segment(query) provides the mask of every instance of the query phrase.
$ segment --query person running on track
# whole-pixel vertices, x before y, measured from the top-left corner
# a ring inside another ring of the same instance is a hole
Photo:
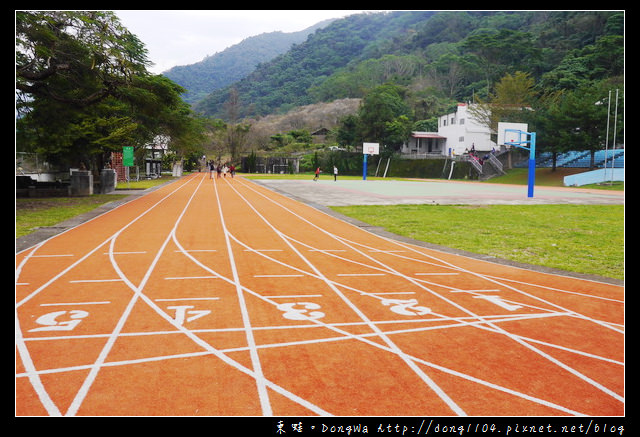
[[[319,176],[319,175],[321,171],[320,167],[318,167],[315,172],[315,176],[313,180],[316,181],[318,180]]]

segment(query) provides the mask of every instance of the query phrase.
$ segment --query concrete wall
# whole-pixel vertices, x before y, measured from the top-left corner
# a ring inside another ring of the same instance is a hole
[[[599,183],[607,181],[624,181],[624,168],[617,168],[613,169],[609,168],[610,169],[599,169],[582,173],[580,173],[564,177],[564,186],[580,186],[590,184]],[[613,179],[612,176],[612,171],[613,173]]]

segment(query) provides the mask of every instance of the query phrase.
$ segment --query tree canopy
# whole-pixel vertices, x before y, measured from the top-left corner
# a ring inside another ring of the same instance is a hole
[[[180,154],[188,153],[202,129],[189,107],[180,97],[184,89],[163,76],[150,74],[147,70],[149,63],[146,49],[140,40],[121,25],[116,16],[110,12],[45,11],[17,11],[16,16],[16,137],[18,150],[36,152],[44,156],[50,163],[62,165],[77,165],[81,162],[88,166],[102,168],[110,151],[122,150],[123,145],[142,146],[160,134],[170,138],[172,148]]]

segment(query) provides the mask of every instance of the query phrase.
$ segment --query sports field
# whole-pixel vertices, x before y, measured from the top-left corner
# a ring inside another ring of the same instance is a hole
[[[325,416],[621,416],[625,415],[624,288],[620,286],[515,268],[383,238],[243,178],[211,179],[204,173],[190,175],[118,207],[16,255],[16,416]]]

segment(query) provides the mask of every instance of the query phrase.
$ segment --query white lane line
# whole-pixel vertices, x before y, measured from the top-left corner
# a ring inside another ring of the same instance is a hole
[[[166,277],[163,279],[168,280],[179,280],[198,279],[219,279],[218,277],[214,276],[184,276],[182,277]]]
[[[252,188],[244,184],[249,189],[303,221],[334,239],[368,258],[373,262],[392,272],[398,276],[404,278],[438,298],[456,307],[492,327],[498,332],[510,338],[525,348],[530,350],[600,390],[617,400],[624,403],[624,398],[601,384],[523,340],[514,334],[500,327],[495,325],[481,316],[453,301],[435,292],[414,279],[397,271],[390,266],[369,256],[363,252],[355,248],[353,244],[359,245],[364,247],[365,245],[356,243],[332,233],[318,226],[281,204]],[[514,290],[528,296],[533,297],[527,293],[486,277],[481,274],[469,271],[442,260],[437,260],[460,271],[466,272]],[[569,312],[569,311],[555,304],[548,303],[548,304]],[[401,247],[411,249],[409,246],[395,242]],[[438,259],[426,254],[422,254],[433,259]],[[585,316],[588,321],[592,319]],[[422,253],[416,250],[413,250],[415,252]],[[390,241],[388,238],[383,240]]]
[[[215,332],[210,330],[190,330],[181,325],[176,325],[173,319],[168,316],[144,295],[142,295],[142,299],[146,301],[155,310],[181,333],[193,340],[195,344],[199,345],[209,353],[215,356],[226,364],[255,379],[259,376],[253,370],[234,360],[229,357],[224,353],[196,335],[197,332]],[[280,386],[269,379],[263,378],[267,387],[285,397],[320,416],[330,416],[330,413]],[[220,279],[231,285],[238,285],[232,279],[222,275],[201,262],[201,261],[185,251],[176,236],[177,224],[171,236],[176,246],[196,265]],[[275,306],[275,303],[246,287],[241,285],[242,290]],[[240,328],[225,329],[221,331],[230,332],[242,332],[246,330],[245,326]],[[268,255],[260,254],[262,257]],[[235,239],[231,234],[230,237]],[[128,335],[124,333],[120,335]],[[170,334],[177,332],[173,331]]]
[[[353,273],[351,274],[337,274],[337,276],[344,277],[360,277],[379,276],[385,276],[385,274],[383,273]]]
[[[133,295],[108,338],[100,353],[90,368],[89,372],[68,408],[64,416],[74,416],[80,408],[99,372],[102,368],[111,350],[129,317],[133,309],[139,298],[146,299],[150,305],[154,305],[142,292],[159,259],[170,239],[172,233],[184,214],[193,197],[192,195],[177,219],[172,230],[158,250],[152,262],[138,286],[132,283],[121,270],[114,257],[114,246],[117,239],[126,229],[165,199],[187,185],[187,182],[166,196],[159,202],[116,232],[110,239],[109,248],[109,257],[112,265],[118,274],[124,281],[129,288],[133,291]]]
[[[299,274],[272,274],[270,275],[253,275],[253,277],[258,278],[278,278],[297,277],[302,277],[305,275]]]
[[[413,273],[417,276],[433,276],[452,275],[459,275],[459,273],[447,272],[436,272],[432,273]]]
[[[384,341],[389,349],[395,354],[430,388],[435,392],[442,401],[458,415],[466,415],[463,409],[456,403],[402,350],[350,300],[343,294],[335,284],[331,281],[293,245],[288,236],[280,231],[270,222],[234,187],[229,185],[246,203],[297,255],[303,261],[312,269],[317,276],[321,278],[330,289],[367,324],[370,329],[377,334],[380,339]],[[348,247],[349,245],[340,241],[338,237],[314,225],[315,227]],[[284,206],[278,205],[308,223],[311,223],[294,213]],[[369,258],[367,255],[360,251],[358,252]],[[276,204],[278,203],[269,198],[269,200]]]
[[[114,252],[114,255],[120,255],[137,254],[143,254],[148,253],[145,251],[128,251],[124,252]],[[108,252],[104,252],[103,255],[109,255],[109,253]]]
[[[29,380],[33,387],[41,403],[49,415],[54,416],[59,416],[62,414],[53,401],[44,387],[37,373],[29,352],[25,345],[25,340],[22,334],[18,317],[18,308],[45,289],[59,278],[74,268],[106,244],[115,239],[120,232],[145,215],[178,190],[184,186],[184,184],[178,188],[165,196],[152,206],[148,208],[125,226],[92,249],[79,259],[53,277],[20,301],[16,303],[15,318],[16,346],[21,359],[25,368],[25,372],[29,375]],[[34,252],[40,248],[47,242],[68,232],[70,229],[38,244],[34,250],[23,260],[16,270],[16,280],[17,280],[24,266],[29,259],[35,256]]]
[[[227,249],[227,253],[232,272],[233,280],[236,288],[236,292],[240,307],[243,324],[245,328],[245,336],[247,340],[253,370],[256,375],[255,379],[263,415],[268,416],[272,416],[272,410],[263,372],[254,337],[251,323],[244,296],[244,292],[242,288],[232,248],[228,229],[227,229],[222,208],[222,203],[220,199],[217,184],[214,179],[213,185],[221,224]]]
[[[76,255],[70,254],[51,254],[49,255],[32,255],[31,258],[46,258],[65,257],[72,257]]]
[[[339,326],[364,326],[365,322],[338,323],[328,324],[315,319],[308,319],[314,325],[278,326],[254,327],[254,330],[269,330],[273,329],[284,330],[292,328],[326,328],[342,335],[342,337],[333,337],[327,341],[333,341],[355,339],[381,350],[390,351],[388,348],[364,337],[378,336],[374,333],[363,335],[355,335],[349,332],[339,329]],[[410,356],[413,360],[457,377],[507,393],[533,402],[551,407],[572,415],[581,415],[580,413],[535,397],[493,384],[450,369]],[[319,408],[271,383],[270,388],[275,390],[306,407],[323,415],[329,414]],[[482,322],[472,317],[465,317],[451,318],[447,317],[437,322],[445,321],[460,322],[469,319],[468,323],[458,323],[451,325],[439,326],[443,328],[473,325],[481,326]],[[535,315],[509,315],[501,319],[502,316],[487,316],[488,319],[492,319],[496,322],[530,317]],[[373,323],[379,325],[389,324],[424,323],[424,319],[414,320],[377,321]],[[270,304],[277,305],[273,301],[243,286],[245,291]],[[202,330],[202,332],[218,332],[241,331],[245,328],[229,328],[220,330]],[[208,267],[203,265],[196,259],[191,259],[197,264],[211,272],[217,274]],[[234,283],[231,279],[221,276],[219,277],[232,285]],[[237,243],[246,247],[246,245],[233,236],[231,236]],[[122,335],[154,335],[153,333],[131,334]],[[220,352],[234,352],[236,349],[226,349]],[[265,255],[261,255],[275,262],[280,262]],[[261,345],[257,348],[270,347],[275,345]],[[308,276],[315,277],[312,273],[307,273]],[[174,234],[174,242],[178,245]],[[169,334],[176,334],[172,330]],[[428,321],[437,321],[430,318]],[[322,339],[317,342],[326,341]],[[247,350],[246,346],[243,350]]]
[[[324,296],[322,294],[308,295],[303,295],[305,294],[301,295],[274,295],[262,296],[271,299],[281,299],[300,298],[322,297]]]
[[[369,293],[376,296],[391,295],[412,295],[417,294],[414,292],[382,292],[378,293]]]
[[[220,298],[218,297],[188,297],[184,298],[158,298],[153,300],[157,302],[178,301],[203,301],[216,300],[220,300]]]
[[[108,301],[96,301],[94,302],[70,302],[56,303],[40,304],[40,306],[63,306],[82,305],[96,305],[109,304],[112,302]]]

